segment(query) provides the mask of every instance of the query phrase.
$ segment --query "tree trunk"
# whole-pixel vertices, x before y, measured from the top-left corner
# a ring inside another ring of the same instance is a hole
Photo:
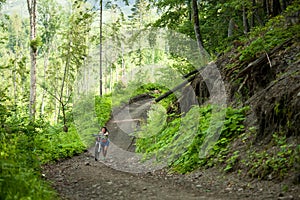
[[[187,85],[189,83],[193,81],[196,77],[197,76],[192,76],[190,77],[183,81],[183,82],[172,89],[171,89],[165,93],[158,97],[153,101],[158,102],[167,97],[171,94]]]
[[[187,0],[186,3],[187,3],[188,11],[188,18],[191,22],[192,20],[192,11],[191,6],[192,8],[191,4],[191,0]]]
[[[264,0],[263,3],[263,7],[265,15],[266,15],[265,20],[265,21],[269,18],[270,14],[270,9],[269,0]]]
[[[68,56],[66,62],[65,66],[64,71],[62,82],[60,94],[59,98],[59,102],[61,105],[61,107],[63,115],[63,120],[64,126],[63,130],[66,132],[68,131],[66,121],[65,108],[66,104],[64,102],[63,95],[64,97],[64,92],[65,82],[66,82],[69,70],[70,60],[70,56]],[[71,54],[70,50],[69,48],[67,55],[70,55]],[[71,46],[71,39],[69,42],[69,46]],[[66,102],[68,102],[67,99]],[[66,92],[68,92],[67,90]]]
[[[43,71],[44,75],[43,73],[44,79],[44,83],[46,83],[47,77],[46,78],[47,74],[47,71],[49,58],[50,48],[48,47],[44,53],[44,73]],[[41,104],[40,113],[41,116],[44,114],[45,102],[46,91],[44,89],[42,95],[42,100]]]
[[[100,86],[99,91],[99,95],[101,96],[103,95],[103,91],[102,86],[103,88],[102,84],[103,86],[102,79],[102,22],[103,24],[102,19],[103,15],[102,10],[103,3],[102,1],[104,0],[100,0],[100,65],[99,74],[100,78],[99,76],[100,83],[98,84],[100,84],[99,88]]]
[[[17,97],[18,99],[17,94],[17,84],[16,69],[17,71],[16,67],[17,69],[16,63],[14,63],[14,67],[12,71],[12,79],[13,83],[12,81],[13,86],[13,90],[14,102],[14,106],[17,106]]]
[[[280,1],[278,0],[273,0],[273,4],[272,9],[273,7],[272,11],[273,9],[272,15],[273,17],[279,15],[281,12],[281,8]]]
[[[247,15],[247,11],[244,5],[243,8],[243,22],[244,30],[244,34],[248,34],[249,30],[249,25]]]
[[[197,42],[200,52],[200,53],[203,57],[205,55],[205,51],[203,45],[202,37],[200,31],[199,13],[198,9],[197,0],[192,0],[193,15],[193,19],[194,29],[196,37]]]
[[[256,8],[256,1],[254,0],[252,0],[252,14],[250,24],[251,28],[255,26],[255,22]]]
[[[36,42],[34,42],[36,39],[36,0],[27,0],[27,5],[30,18],[30,43],[31,49],[30,53],[31,59],[30,80],[30,96],[29,109],[29,113],[31,120],[35,120],[36,106],[36,68],[37,50],[37,46]]]
[[[286,10],[287,6],[287,4],[286,0],[282,0],[282,10]]]
[[[113,71],[111,66],[110,68],[110,92],[112,92],[113,82]],[[107,66],[109,66],[108,64]]]
[[[121,54],[122,60],[122,79],[124,79],[125,75],[125,64],[124,53],[124,49],[123,45],[121,46],[122,56]]]
[[[228,29],[228,37],[229,37],[233,36],[233,32],[235,27],[235,23],[233,18],[231,18],[229,22]]]

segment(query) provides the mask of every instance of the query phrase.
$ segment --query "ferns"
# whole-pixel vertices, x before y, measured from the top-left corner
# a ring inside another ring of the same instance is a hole
[[[199,108],[194,106],[185,116],[181,117],[179,116],[172,121],[166,124],[157,132],[157,125],[156,120],[151,120],[152,118],[159,117],[159,111],[156,112],[157,116],[154,115],[152,110],[149,114],[150,119],[139,135],[144,137],[139,137],[136,144],[137,146],[137,152],[144,152],[144,159],[155,157],[158,162],[165,162],[176,171],[183,173],[189,172],[200,166],[207,165],[213,165],[213,157],[217,156],[220,152],[226,152],[226,147],[233,138],[243,132],[244,128],[243,123],[246,107],[239,110],[230,108],[213,114],[211,105],[207,105]],[[213,146],[206,156],[202,157],[200,154],[204,145],[210,145],[211,140],[206,139],[210,137],[215,137],[215,129],[222,126],[215,120],[221,112],[226,112],[226,114],[219,139],[213,142]]]

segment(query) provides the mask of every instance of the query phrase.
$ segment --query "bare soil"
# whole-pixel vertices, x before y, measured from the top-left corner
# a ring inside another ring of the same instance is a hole
[[[187,175],[169,174],[162,170],[145,173],[130,173],[117,170],[110,167],[113,162],[113,157],[105,161],[94,161],[93,157],[88,151],[78,156],[50,165],[44,166],[44,171],[46,179],[52,182],[53,187],[56,189],[62,199],[82,200],[103,199],[209,199],[207,200],[230,199],[273,199],[300,199],[300,194],[299,187],[288,188],[289,192],[282,192],[284,185],[271,182],[249,181],[251,182],[244,181],[238,178],[233,174],[226,176],[222,175],[217,170],[212,169]]]

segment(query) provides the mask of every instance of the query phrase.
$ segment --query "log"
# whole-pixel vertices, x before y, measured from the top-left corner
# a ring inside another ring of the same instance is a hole
[[[158,97],[153,101],[158,102],[167,97],[171,94],[180,89],[190,82],[194,80],[196,77],[196,75],[195,75],[191,77],[190,77],[184,81],[183,82],[172,89],[168,91],[162,95]]]
[[[190,82],[194,80],[199,72],[200,72],[204,69],[206,68],[202,66],[190,72],[189,73],[182,76],[184,78],[189,78],[187,79],[180,84],[175,87],[162,95],[158,97],[153,101],[158,102],[167,97],[171,94],[180,89]],[[214,62],[210,62],[205,66],[207,66],[213,63]],[[192,76],[193,75],[195,76]]]
[[[140,119],[125,119],[127,120],[122,120],[112,121],[112,123],[118,123],[123,122],[121,123],[126,122],[136,122],[137,121],[138,122],[142,120]]]
[[[188,77],[197,73],[204,69],[205,67],[202,66],[198,68],[182,76],[184,78],[188,78]],[[214,62],[210,62],[205,66],[207,66],[213,63]]]

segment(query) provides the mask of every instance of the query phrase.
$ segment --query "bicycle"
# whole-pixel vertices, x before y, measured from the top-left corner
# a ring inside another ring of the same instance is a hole
[[[97,134],[93,134],[94,137],[96,137],[95,150],[95,160],[97,161],[99,158],[100,152],[101,152],[103,147],[102,146],[100,140],[101,142],[101,135]]]

